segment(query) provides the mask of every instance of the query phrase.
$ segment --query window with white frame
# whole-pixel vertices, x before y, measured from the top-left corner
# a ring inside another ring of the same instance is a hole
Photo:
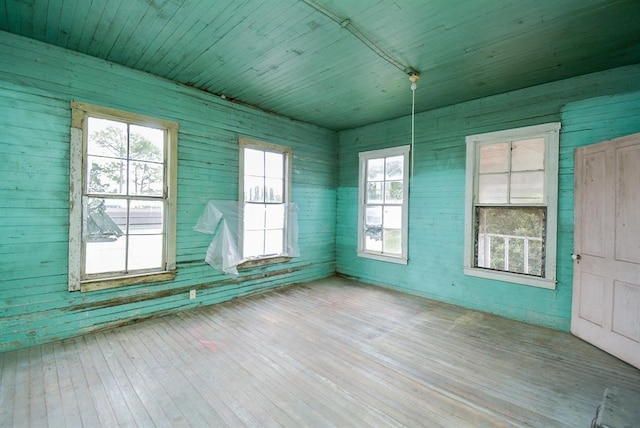
[[[558,153],[560,123],[546,124],[470,136],[466,137],[467,149],[465,235],[465,273],[509,282],[555,289],[556,263]]]
[[[138,283],[172,279],[175,275],[175,243],[177,136],[178,124],[136,114],[79,102],[72,102],[70,199],[69,289],[86,291]]]
[[[243,259],[261,259],[282,256],[287,253],[287,240],[288,224],[287,207],[290,197],[292,150],[288,147],[240,137],[239,142],[240,150],[241,180],[240,184],[241,198],[243,202],[242,235],[242,246]]]
[[[357,254],[362,257],[403,264],[407,264],[408,216],[408,166],[410,145],[398,147],[359,153],[359,186],[358,243]]]

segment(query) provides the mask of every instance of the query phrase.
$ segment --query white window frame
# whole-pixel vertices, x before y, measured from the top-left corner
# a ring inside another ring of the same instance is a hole
[[[68,287],[69,291],[89,291],[150,282],[165,281],[176,278],[176,222],[177,200],[177,146],[178,124],[176,123],[142,115],[86,103],[71,101],[70,155],[70,217],[69,240],[69,268]],[[82,230],[83,208],[83,198],[86,193],[87,143],[88,133],[87,126],[89,117],[113,120],[130,124],[163,129],[165,133],[164,186],[162,201],[164,201],[164,217],[163,266],[157,269],[127,274],[102,275],[98,278],[92,279],[83,278],[82,267],[84,260]]]
[[[519,284],[550,289],[556,289],[557,229],[558,177],[559,134],[561,126],[559,122],[550,123],[494,132],[466,136],[466,185],[465,204],[464,273],[468,275]],[[522,274],[492,270],[475,266],[475,234],[476,206],[478,191],[478,173],[479,147],[483,145],[532,138],[545,138],[545,201],[539,206],[546,206],[546,228],[544,277],[538,277]]]
[[[250,267],[264,263],[269,263],[289,260],[290,257],[286,254],[291,231],[288,219],[286,206],[291,202],[292,173],[292,166],[293,152],[291,147],[262,141],[245,137],[238,137],[239,151],[239,158],[240,170],[239,177],[239,202],[244,205],[244,149],[246,148],[277,153],[284,155],[284,186],[283,203],[285,207],[283,245],[283,254],[269,255],[264,255],[256,257],[245,258],[244,253],[244,218],[241,219],[239,226],[239,248],[242,252],[242,258],[246,260],[241,267]]]
[[[359,152],[359,191],[358,214],[358,234],[357,255],[360,257],[393,263],[404,264],[408,264],[408,236],[409,168],[410,145],[395,147],[363,152]],[[365,230],[367,167],[368,160],[390,157],[395,156],[404,156],[403,176],[402,226],[401,233],[402,238],[401,255],[389,254],[369,250],[365,250],[365,241],[366,237]]]

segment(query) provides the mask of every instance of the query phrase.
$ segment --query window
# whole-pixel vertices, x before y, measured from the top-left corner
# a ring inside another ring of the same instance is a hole
[[[175,243],[177,124],[130,113],[72,101],[70,204],[69,289],[86,291],[138,283],[172,279],[175,275]]]
[[[408,212],[408,171],[409,145],[399,147],[360,153],[359,182],[359,213],[358,236],[358,256],[402,264],[407,264]]]
[[[243,254],[243,259],[252,259],[271,258],[286,255],[288,251],[288,205],[290,197],[291,166],[292,154],[291,148],[240,137],[239,142],[240,149],[241,181],[240,185],[241,193],[240,197],[244,204],[243,210],[241,246]]]
[[[559,130],[559,122],[477,135],[467,137],[467,164],[465,233],[465,274],[547,288],[555,288],[557,195]]]

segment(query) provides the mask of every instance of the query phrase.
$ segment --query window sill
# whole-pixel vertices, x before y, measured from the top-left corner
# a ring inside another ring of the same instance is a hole
[[[555,290],[557,281],[555,279],[551,279],[534,277],[512,273],[500,272],[479,268],[474,268],[464,267],[464,273],[465,275],[478,277],[523,285]]]
[[[406,265],[408,264],[407,258],[399,256],[391,256],[380,254],[372,253],[361,251],[357,251],[358,257],[368,258],[380,261]]]
[[[175,279],[176,271],[172,270],[173,271],[167,271],[150,273],[137,275],[123,276],[105,279],[86,280],[81,282],[80,292],[101,290],[118,287],[141,284],[145,283],[166,281]]]
[[[239,269],[248,269],[261,266],[287,262],[291,260],[291,257],[283,256],[274,256],[276,257],[260,258],[252,259],[245,261],[241,263],[236,267]]]

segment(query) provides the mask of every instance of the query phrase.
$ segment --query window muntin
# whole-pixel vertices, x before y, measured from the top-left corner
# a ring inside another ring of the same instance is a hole
[[[358,249],[358,256],[405,264],[407,260],[408,182],[408,166],[409,146],[360,153],[360,191]]]
[[[72,106],[72,208],[70,216],[70,290],[103,288],[164,279],[175,270],[175,193],[177,124],[111,109],[74,102]]]
[[[555,288],[556,223],[557,213],[557,167],[559,123],[542,125],[467,137],[467,201],[465,247],[465,273],[519,283],[550,288]]]
[[[278,257],[286,253],[287,224],[286,205],[289,201],[290,187],[290,165],[292,152],[290,148],[264,142],[240,138],[240,155],[242,168],[241,175],[241,183],[243,207],[242,232],[242,239],[243,259]]]

